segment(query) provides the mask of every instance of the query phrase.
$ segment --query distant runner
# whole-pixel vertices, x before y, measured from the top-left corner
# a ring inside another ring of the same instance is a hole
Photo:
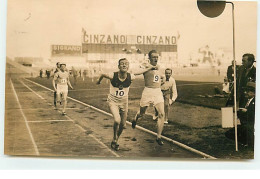
[[[60,62],[57,62],[56,64],[56,68],[54,72],[54,77],[55,76],[55,72],[56,73],[60,71]],[[57,99],[56,95],[57,97],[57,93],[58,92],[54,91],[54,106],[56,110],[57,108],[56,102],[57,100],[56,97]],[[55,80],[55,85],[57,88],[57,84]]]
[[[63,106],[62,115],[66,115],[65,109],[66,109],[67,104],[68,86],[69,85],[72,90],[73,88],[69,80],[69,72],[64,70],[67,68],[66,67],[66,64],[60,64],[60,71],[59,71],[54,74],[53,85],[54,89],[57,93],[57,101],[55,102],[61,102],[61,95],[62,93],[63,102],[64,102]],[[57,82],[57,87],[56,84],[56,80]]]

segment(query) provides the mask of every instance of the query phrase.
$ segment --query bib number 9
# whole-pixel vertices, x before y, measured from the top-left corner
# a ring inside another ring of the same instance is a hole
[[[158,83],[160,78],[160,76],[158,75],[154,75],[154,79],[153,82]]]
[[[116,96],[120,96],[120,97],[124,96],[125,92],[121,90],[117,90],[116,92]]]

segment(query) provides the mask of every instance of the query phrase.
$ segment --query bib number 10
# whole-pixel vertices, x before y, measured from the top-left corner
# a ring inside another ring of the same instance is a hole
[[[124,96],[125,92],[123,91],[117,90],[116,92],[116,96],[122,96],[120,97]]]
[[[158,75],[154,75],[154,79],[153,82],[157,82],[155,83],[159,82],[160,76]]]

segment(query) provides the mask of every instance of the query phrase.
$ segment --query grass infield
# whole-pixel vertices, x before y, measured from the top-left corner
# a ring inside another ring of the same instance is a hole
[[[169,119],[169,124],[164,127],[163,135],[169,137],[215,157],[223,159],[250,159],[254,157],[254,152],[252,148],[249,148],[239,145],[239,152],[235,151],[235,142],[225,137],[225,132],[229,129],[223,129],[221,126],[221,113],[220,109],[225,106],[227,98],[214,97],[214,88],[217,87],[221,89],[222,85],[221,83],[198,82],[192,81],[176,81],[178,93],[178,97],[175,104],[171,107]],[[106,101],[109,90],[109,80],[104,79],[100,85],[96,85],[97,78],[85,78],[87,79],[78,78],[76,83],[72,77],[71,79],[71,83],[74,89],[69,91],[69,96],[108,112],[110,112]],[[129,95],[129,107],[128,120],[130,121],[135,115],[139,108],[139,103],[144,85],[143,78],[138,78],[131,84]],[[147,111],[147,115],[137,124],[155,132],[157,131],[156,122],[153,121],[151,115],[148,114],[153,112],[153,108],[150,107]],[[38,78],[28,78],[31,80],[41,84],[49,88],[53,89],[52,84],[52,78],[49,79],[36,77]],[[41,87],[36,90],[46,90]]]

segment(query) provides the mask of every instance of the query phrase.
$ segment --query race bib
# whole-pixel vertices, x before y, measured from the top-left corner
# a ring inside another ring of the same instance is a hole
[[[155,83],[159,83],[160,79],[160,76],[158,75],[154,75],[154,79],[153,82]]]
[[[116,90],[115,92],[115,96],[119,97],[123,97],[125,95],[125,91],[123,90]]]
[[[67,80],[66,79],[62,79],[59,81],[63,84],[67,83]]]

